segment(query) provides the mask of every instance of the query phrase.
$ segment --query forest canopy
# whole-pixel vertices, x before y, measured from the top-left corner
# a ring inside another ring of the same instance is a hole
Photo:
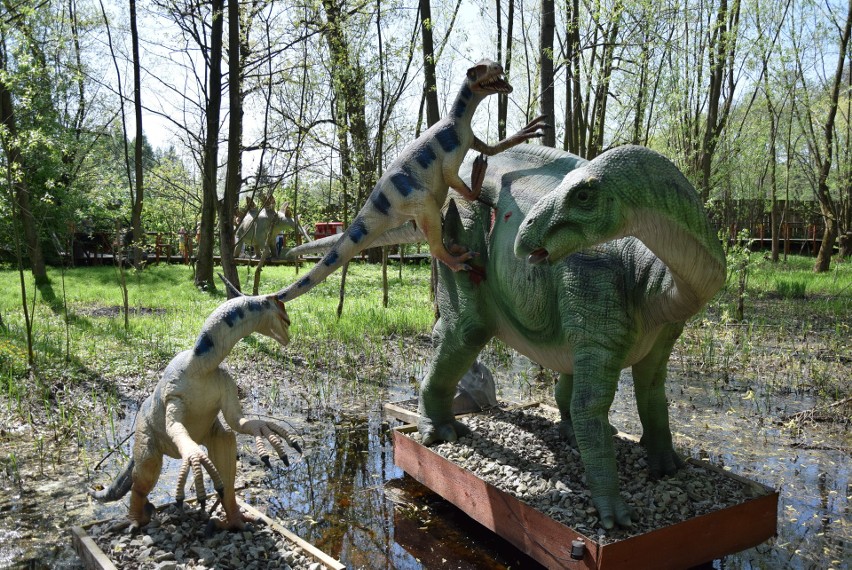
[[[822,247],[814,269],[827,270],[836,244],[847,255],[852,227],[852,58],[848,57],[852,2],[772,0],[650,1],[638,0],[495,1],[350,2],[182,1],[3,0],[0,9],[0,256],[23,261],[38,280],[73,234],[123,232],[128,243],[140,244],[146,231],[176,236],[182,230],[198,236],[196,284],[212,285],[214,252],[228,272],[236,218],[247,201],[288,206],[309,228],[316,221],[349,221],[385,168],[406,144],[446,111],[467,68],[484,57],[500,62],[515,90],[507,97],[489,98],[476,113],[474,128],[480,138],[494,142],[545,112],[553,128],[542,142],[590,158],[624,143],[647,145],[669,156],[693,182],[720,228],[765,226],[774,237],[793,218],[819,225]]]

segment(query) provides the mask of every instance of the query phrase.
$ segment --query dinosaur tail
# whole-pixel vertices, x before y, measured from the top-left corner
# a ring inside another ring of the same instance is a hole
[[[288,302],[300,296],[322,282],[331,274],[362,251],[372,245],[378,235],[371,235],[363,216],[359,214],[348,228],[338,239],[335,244],[311,270],[296,282],[281,289],[274,296],[282,302]]]
[[[425,243],[426,239],[422,232],[410,222],[396,228],[387,231],[376,237],[372,243],[371,247],[419,243]],[[310,240],[287,251],[284,257],[289,260],[294,260],[303,255],[325,253],[339,241],[341,235],[334,235],[314,240]]]
[[[89,489],[88,492],[91,497],[100,502],[111,502],[119,500],[125,496],[130,490],[132,486],[132,474],[135,463],[133,459],[131,460],[122,472],[108,487],[102,490]]]

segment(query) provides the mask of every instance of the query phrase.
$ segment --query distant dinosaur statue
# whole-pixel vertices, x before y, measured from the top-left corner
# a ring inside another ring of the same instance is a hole
[[[281,210],[276,210],[273,203],[258,209],[250,202],[247,210],[241,220],[236,231],[236,242],[233,256],[238,257],[244,245],[253,247],[256,255],[260,256],[265,250],[270,257],[276,250],[275,241],[279,233],[292,230],[296,231],[308,242],[312,239],[305,231],[300,224],[297,216],[292,216],[287,203]]]

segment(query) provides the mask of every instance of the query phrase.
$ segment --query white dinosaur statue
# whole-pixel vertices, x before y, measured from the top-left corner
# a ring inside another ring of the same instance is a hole
[[[270,460],[262,438],[268,440],[283,462],[288,463],[283,441],[301,453],[300,447],[284,428],[270,421],[244,418],[235,382],[221,363],[240,339],[256,332],[272,338],[283,346],[288,343],[290,321],[283,304],[273,296],[242,296],[238,296],[222,304],[206,319],[194,348],[178,353],[168,365],[153,392],[141,405],[135,426],[135,439],[131,461],[109,487],[100,491],[90,490],[90,494],[99,501],[116,501],[131,491],[128,516],[134,528],[147,525],[154,510],[147,498],[159,479],[164,455],[184,459],[178,479],[176,498],[181,502],[184,495],[183,489],[189,470],[193,470],[196,494],[200,503],[204,504],[203,468],[207,471],[222,502],[226,520],[211,519],[211,523],[220,528],[241,529],[253,518],[239,511],[235,494],[236,460],[237,453],[235,432],[254,436],[257,452],[268,466]],[[220,411],[230,429],[225,428],[218,418]]]

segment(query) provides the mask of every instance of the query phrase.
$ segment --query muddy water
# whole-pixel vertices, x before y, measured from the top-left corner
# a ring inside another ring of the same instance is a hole
[[[384,402],[403,400],[415,396],[410,377],[423,374],[422,362],[402,364],[385,386],[333,389],[319,384],[311,386],[312,397],[294,395],[294,386],[280,392],[257,389],[244,396],[248,411],[264,415],[274,409],[274,416],[287,422],[303,439],[304,456],[291,455],[292,465],[265,469],[255,461],[250,441],[240,441],[238,485],[246,485],[240,496],[351,568],[404,569],[437,568],[538,568],[536,564],[403,474],[393,463],[392,444],[381,406]],[[709,388],[705,378],[671,375],[669,386],[673,430],[677,445],[687,453],[707,459],[780,490],[778,539],[715,562],[716,568],[844,568],[852,558],[852,485],[849,449],[848,434],[821,430],[797,433],[773,421],[760,419],[808,408],[810,402],[799,397],[765,399],[735,387],[721,390]],[[58,466],[49,462],[36,486],[16,485],[0,475],[0,567],[79,568],[80,563],[69,549],[68,525],[122,515],[126,504],[94,505],[80,492],[91,477],[82,463],[66,462]],[[508,359],[492,356],[486,360],[499,382],[501,399],[517,401],[549,397],[551,380],[523,358]],[[623,431],[639,434],[629,377],[625,376],[612,411],[612,422]],[[178,463],[166,462],[163,476],[151,500],[158,504],[170,501]],[[118,438],[129,431],[133,414],[128,412],[115,432]],[[20,462],[31,464],[36,461],[20,450]],[[116,473],[118,461],[106,466],[107,473]]]

